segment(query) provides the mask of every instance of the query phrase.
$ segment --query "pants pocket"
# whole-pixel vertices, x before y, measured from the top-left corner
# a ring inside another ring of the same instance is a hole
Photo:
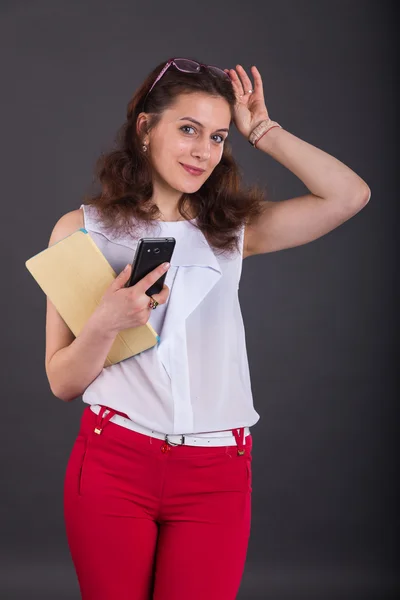
[[[249,491],[252,492],[252,466],[251,461],[250,459],[246,459],[246,466],[247,482]]]
[[[78,474],[78,495],[81,496],[83,495],[83,483],[85,467],[87,460],[88,451],[89,445],[89,437],[85,438],[83,453],[82,453]]]

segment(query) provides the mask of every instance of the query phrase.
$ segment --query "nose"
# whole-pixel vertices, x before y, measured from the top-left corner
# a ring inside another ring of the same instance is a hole
[[[211,147],[209,139],[198,139],[192,148],[192,153],[191,151],[192,156],[201,161],[209,160],[211,153]]]

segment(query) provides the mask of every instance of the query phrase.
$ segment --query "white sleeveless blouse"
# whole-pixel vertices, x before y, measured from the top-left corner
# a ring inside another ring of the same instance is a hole
[[[84,392],[82,401],[88,404],[102,404],[124,413],[140,425],[165,434],[187,434],[213,432],[253,425],[261,418],[254,408],[245,340],[245,334],[238,296],[238,290],[243,258],[243,226],[240,236],[240,252],[229,256],[215,255],[202,232],[189,221],[166,222],[158,221],[159,231],[149,233],[141,231],[136,238],[111,234],[103,228],[96,207],[81,205],[84,213],[84,227],[117,274],[128,264],[132,262],[138,239],[142,237],[175,237],[176,244],[165,282],[170,290],[168,301],[151,312],[149,321],[161,338],[157,345],[137,355],[102,370]]]

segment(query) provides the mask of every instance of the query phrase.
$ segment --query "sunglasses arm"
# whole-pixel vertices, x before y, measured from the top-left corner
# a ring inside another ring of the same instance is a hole
[[[147,95],[150,94],[150,93],[158,81],[159,81],[166,71],[174,61],[172,60],[173,59],[169,60],[159,74],[156,79],[153,83]]]

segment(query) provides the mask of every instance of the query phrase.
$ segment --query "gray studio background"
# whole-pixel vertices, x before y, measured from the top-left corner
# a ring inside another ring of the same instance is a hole
[[[5,599],[78,600],[79,594],[64,532],[61,492],[66,465],[84,407],[80,399],[66,405],[51,394],[44,370],[45,334],[45,297],[26,269],[25,260],[47,246],[51,230],[61,215],[80,206],[83,194],[90,188],[94,163],[100,152],[109,149],[124,118],[127,101],[154,65],[173,56],[187,56],[225,68],[241,63],[247,70],[254,63],[262,73],[268,113],[288,131],[337,157],[363,177],[372,190],[371,201],[362,212],[327,236],[302,247],[245,259],[240,288],[255,405],[262,418],[253,429],[253,522],[247,562],[239,599],[387,599],[399,591],[395,562],[397,539],[395,436],[395,237],[398,198],[395,194],[395,11],[393,2],[260,1],[164,2],[5,0],[0,1],[1,85],[2,313],[1,390],[0,598]],[[277,201],[308,192],[300,180],[266,154],[254,150],[235,130],[230,139],[246,180],[266,186],[271,199]]]

